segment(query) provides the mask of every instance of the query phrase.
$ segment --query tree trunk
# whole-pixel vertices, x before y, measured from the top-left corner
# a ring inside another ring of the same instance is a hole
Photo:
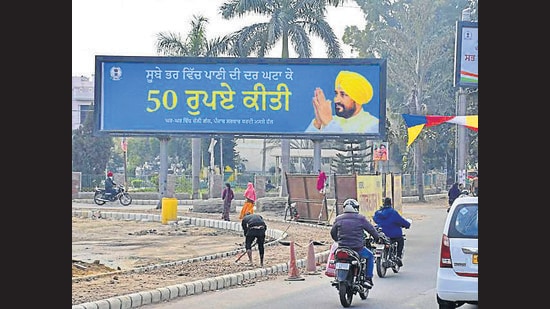
[[[415,177],[417,189],[417,193],[419,201],[425,202],[424,190],[423,181],[423,162],[422,149],[421,144],[423,140],[417,139],[414,146],[414,153],[415,171],[416,169]],[[419,104],[418,99],[417,93],[418,89],[413,89],[410,96],[408,104],[409,104],[409,108],[413,108],[413,114],[419,115],[421,111],[421,108]]]
[[[416,142],[414,150],[415,154],[415,160],[416,172],[415,176],[418,196],[419,201],[421,201],[425,202],[424,190],[423,179],[423,158],[421,143],[424,142],[420,140]]]

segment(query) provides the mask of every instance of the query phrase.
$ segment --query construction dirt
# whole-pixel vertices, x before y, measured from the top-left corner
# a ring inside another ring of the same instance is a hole
[[[72,217],[72,224],[72,305],[79,304],[198,280],[205,278],[237,273],[259,267],[259,258],[257,248],[253,248],[253,267],[249,263],[246,254],[236,263],[240,254],[209,260],[157,268],[143,272],[130,272],[126,270],[144,266],[156,265],[224,252],[242,249],[244,240],[242,232],[238,232],[180,224],[164,224],[148,221],[125,221],[100,218],[84,218]],[[290,235],[282,242],[272,246],[265,246],[264,267],[290,262],[289,241],[294,241],[295,259],[307,259],[309,244],[313,240],[315,253],[328,251],[332,242],[329,232],[330,226],[302,225],[281,221],[279,214],[263,213],[269,228],[285,231]],[[266,277],[252,279],[244,282],[238,287],[244,287],[257,281],[274,279],[288,274],[277,274]],[[187,213],[179,214],[184,216],[220,219],[220,214]],[[421,207],[447,207],[446,199],[422,203]],[[405,203],[403,216],[422,221],[421,216],[408,211]],[[136,212],[160,213],[160,210],[133,211]],[[231,214],[231,221],[238,221],[238,214]],[[318,264],[319,268],[324,269],[325,264]]]

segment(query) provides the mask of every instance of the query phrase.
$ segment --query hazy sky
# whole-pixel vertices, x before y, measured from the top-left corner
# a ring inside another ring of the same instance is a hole
[[[224,35],[237,30],[250,23],[265,20],[265,17],[252,15],[242,19],[224,20],[218,13],[218,9],[226,0],[72,0],[72,76],[78,76],[83,75],[90,76],[94,73],[95,55],[148,56],[157,56],[155,49],[156,34],[160,32],[178,32],[184,39],[190,30],[190,25],[193,15],[203,15],[209,19],[206,29],[207,38],[212,38]],[[365,26],[360,10],[354,2],[350,1],[345,6],[337,8],[329,8],[327,19],[340,40],[346,26],[356,25],[361,29]],[[320,40],[313,39],[313,57],[318,58],[326,57],[325,49]],[[281,51],[280,46],[275,48],[269,56],[274,57],[280,57]],[[346,57],[351,57],[350,47],[341,43]],[[291,58],[296,55],[291,52]]]

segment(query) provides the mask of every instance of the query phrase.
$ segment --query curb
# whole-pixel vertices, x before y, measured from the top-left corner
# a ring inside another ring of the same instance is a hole
[[[136,308],[142,306],[171,300],[176,298],[199,294],[210,291],[214,291],[242,284],[245,280],[268,276],[272,274],[287,273],[289,269],[289,263],[284,263],[265,268],[257,268],[252,270],[184,283],[142,292],[119,296],[97,301],[73,305],[71,309],[119,309]],[[242,226],[237,222],[231,222],[219,220],[178,216],[177,220],[189,220],[193,225],[242,231]],[[155,265],[99,275],[111,275],[115,273],[121,273],[146,271],[151,269],[202,260],[216,259],[220,257],[239,254],[243,249],[215,254],[198,258]],[[161,221],[161,215],[137,213],[106,212],[102,211],[100,216],[117,220],[154,221]],[[283,231],[268,229],[265,233],[276,240],[266,244],[266,246],[272,245],[287,236]],[[72,209],[72,216],[83,217],[93,217],[94,210],[78,209]],[[321,263],[327,261],[330,250],[315,254],[315,263]],[[307,267],[307,259],[296,260],[296,267],[301,268]],[[290,221],[295,224],[308,225],[320,228],[328,228],[316,224],[302,223]],[[72,280],[85,280],[91,278],[81,277]]]

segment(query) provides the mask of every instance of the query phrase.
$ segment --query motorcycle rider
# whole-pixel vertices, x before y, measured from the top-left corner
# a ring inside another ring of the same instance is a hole
[[[367,288],[372,288],[374,284],[372,280],[374,267],[374,256],[372,251],[365,247],[364,236],[364,230],[374,237],[375,242],[379,242],[380,236],[372,224],[367,219],[364,215],[359,214],[359,203],[354,199],[346,199],[343,204],[343,209],[344,213],[337,216],[332,227],[330,232],[332,239],[338,243],[338,246],[344,246],[349,247],[356,251],[362,258],[366,258],[367,260],[365,272],[365,279],[364,286]]]
[[[114,182],[113,175],[113,174],[110,170],[107,174],[107,178],[105,180],[105,192],[107,197],[110,198],[114,196],[118,193],[114,186],[118,185]]]
[[[375,212],[373,219],[376,224],[381,227],[384,234],[389,237],[391,242],[397,242],[397,264],[399,267],[403,266],[402,259],[402,254],[404,246],[404,240],[402,232],[403,227],[407,229],[410,227],[411,223],[401,216],[392,206],[392,202],[391,198],[387,197],[383,200],[383,204],[380,209]]]
[[[269,179],[268,179],[266,184],[265,187],[265,191],[267,192],[271,190],[276,188],[276,186],[272,184],[271,180]]]

